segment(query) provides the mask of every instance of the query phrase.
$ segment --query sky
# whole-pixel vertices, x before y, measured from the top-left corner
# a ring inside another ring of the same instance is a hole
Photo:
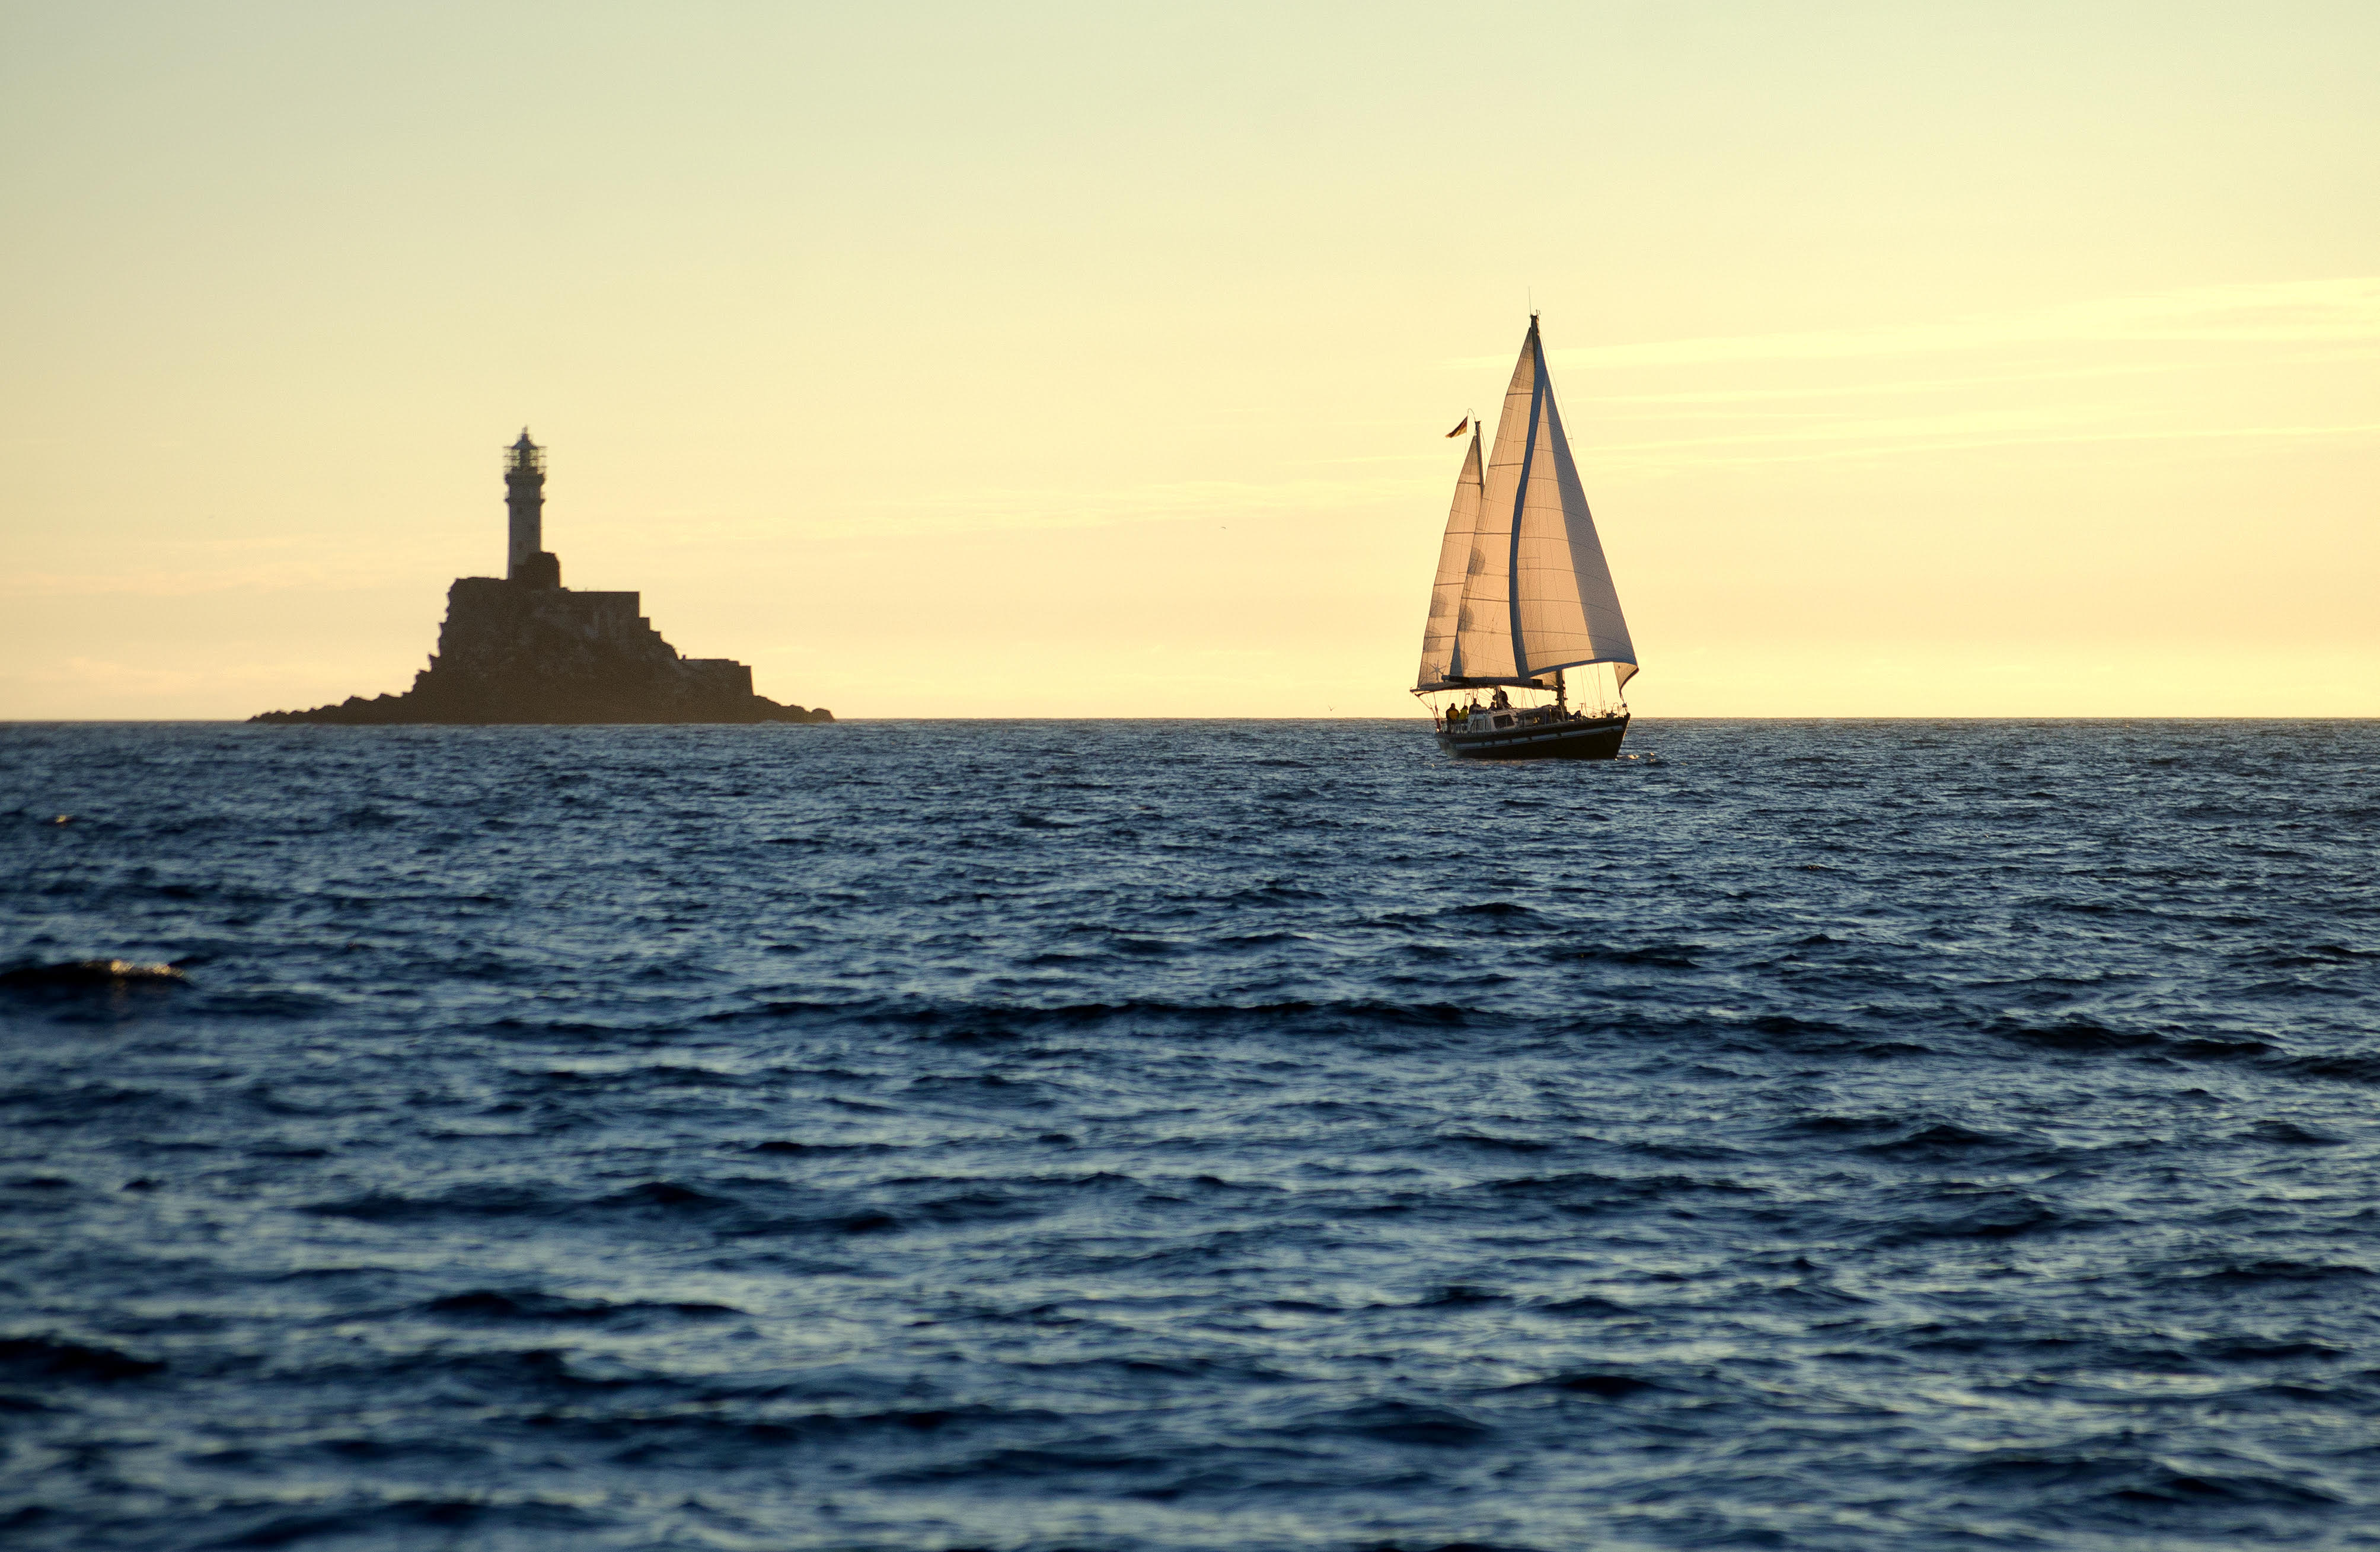
[[[749,661],[761,694],[851,716],[1403,716],[1467,410],[1496,408],[1532,309],[1643,667],[1628,697],[1642,716],[2380,715],[2380,6],[2308,3],[1309,5],[261,4],[0,4],[0,717],[228,718],[406,688],[433,646],[448,582],[504,567],[503,447],[526,425],[550,451],[545,533],[570,586],[629,589],[682,652]]]

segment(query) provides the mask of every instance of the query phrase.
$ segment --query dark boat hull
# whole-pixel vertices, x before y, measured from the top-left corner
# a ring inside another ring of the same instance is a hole
[[[1547,724],[1527,724],[1476,733],[1440,731],[1436,736],[1440,746],[1458,758],[1488,759],[1611,759],[1617,758],[1631,718],[1625,714],[1613,718],[1587,719]]]

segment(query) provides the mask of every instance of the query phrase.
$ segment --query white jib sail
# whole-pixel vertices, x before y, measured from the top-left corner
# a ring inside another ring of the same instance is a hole
[[[1538,330],[1534,317],[1508,391],[1485,476],[1450,660],[1454,664],[1433,681],[1426,650],[1422,688],[1438,687],[1447,680],[1523,682],[1587,663],[1611,663],[1620,685],[1636,671],[1635,654],[1546,372]]]
[[[1479,433],[1475,426],[1451,506],[1426,625],[1417,685],[1426,689],[1464,673],[1457,649],[1457,630],[1474,542],[1474,530],[1481,505],[1482,462]]]

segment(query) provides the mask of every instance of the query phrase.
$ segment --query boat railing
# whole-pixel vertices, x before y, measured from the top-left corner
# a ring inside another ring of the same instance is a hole
[[[1610,721],[1627,715],[1625,705],[1614,708],[1587,709],[1552,706],[1504,709],[1484,708],[1466,718],[1447,714],[1441,725],[1447,733],[1488,733],[1569,722]]]

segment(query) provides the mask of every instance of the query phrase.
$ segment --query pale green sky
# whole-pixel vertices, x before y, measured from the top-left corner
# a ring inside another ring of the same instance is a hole
[[[642,588],[652,621],[681,650],[751,661],[763,693],[849,714],[1403,714],[1465,409],[1494,407],[1535,299],[1579,459],[1645,667],[1630,696],[1642,714],[2380,714],[2380,6],[2166,4],[1335,6],[0,5],[0,716],[231,716],[405,687],[432,645],[449,579],[502,570],[500,449],[526,421],[552,451],[546,534],[572,586]]]

